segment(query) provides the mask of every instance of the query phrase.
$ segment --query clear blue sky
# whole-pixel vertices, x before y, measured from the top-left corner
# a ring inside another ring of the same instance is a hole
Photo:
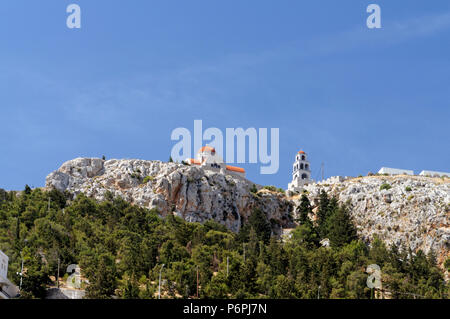
[[[383,166],[420,170],[450,171],[449,125],[450,115],[450,1],[382,1],[214,0],[165,1],[73,0],[3,0],[0,6],[0,147],[0,188],[21,189],[27,184],[36,187],[44,185],[46,176],[67,160],[82,156],[167,160],[174,142],[170,140],[171,131],[178,126],[193,129],[193,119],[202,119],[204,127],[269,127],[280,127],[280,169],[276,175],[259,175],[259,165],[247,164],[248,178],[258,183],[286,187],[291,178],[291,166],[295,154],[300,148],[309,153],[314,178],[318,177],[320,162],[325,162],[325,176],[366,174]],[[375,2],[382,7],[382,30],[369,30],[366,26],[366,6]],[[66,6],[71,3],[80,4],[82,11],[82,30],[69,30],[66,26]]]

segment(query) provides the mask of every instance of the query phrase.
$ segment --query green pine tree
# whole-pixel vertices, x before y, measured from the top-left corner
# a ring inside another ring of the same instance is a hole
[[[252,213],[248,219],[248,221],[241,230],[239,234],[239,239],[246,242],[249,240],[250,230],[253,228],[256,234],[257,238],[265,243],[268,243],[270,239],[272,230],[270,222],[269,222],[265,213],[258,209],[254,209]]]
[[[356,230],[351,220],[347,208],[344,206],[340,206],[329,219],[328,236],[333,247],[341,247],[349,243],[357,238]]]
[[[321,190],[319,197],[319,206],[317,214],[317,226],[319,235],[323,238],[326,237],[327,229],[327,219],[329,215],[329,199],[327,193],[323,190]]]
[[[116,281],[117,275],[114,258],[109,254],[105,253],[98,257],[98,261],[89,277],[90,283],[87,289],[87,295],[89,298],[100,299],[109,299],[114,293],[117,285]]]
[[[301,198],[300,204],[297,209],[298,218],[298,222],[301,224],[307,224],[312,226],[312,223],[308,215],[312,213],[312,210],[310,202],[308,198],[304,193]]]

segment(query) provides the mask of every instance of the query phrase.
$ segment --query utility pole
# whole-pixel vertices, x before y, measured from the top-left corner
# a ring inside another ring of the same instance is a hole
[[[20,280],[19,291],[21,291],[23,279],[23,272],[24,264],[23,255],[21,251],[21,272],[16,274],[20,276]]]
[[[160,270],[159,277],[159,284],[158,295],[158,299],[161,299],[161,279],[163,267],[166,265],[164,264],[162,264],[162,266]]]
[[[317,299],[320,299],[320,293],[321,285],[319,285],[318,288],[318,294]]]
[[[199,297],[199,268],[197,264],[197,290],[196,295],[197,293],[197,300]]]
[[[19,291],[21,291],[22,284],[23,280],[23,275],[24,261],[22,256],[21,266],[20,281]]]
[[[15,273],[20,276],[20,280],[19,291],[21,291],[23,279],[24,260],[23,255],[23,247],[20,254],[21,256],[21,272],[19,273]],[[25,245],[28,241],[28,239],[25,239],[24,241]]]
[[[59,290],[59,283],[60,267],[60,259],[58,255],[58,265],[57,276],[56,280],[57,278],[57,287]]]

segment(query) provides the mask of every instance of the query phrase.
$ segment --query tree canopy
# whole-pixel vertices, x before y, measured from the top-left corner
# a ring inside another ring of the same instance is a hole
[[[70,195],[53,190],[48,192],[27,187],[21,193],[0,191],[0,249],[10,257],[10,280],[17,284],[20,280],[19,275],[22,258],[25,264],[21,298],[44,298],[48,287],[53,284],[51,280],[56,275],[59,260],[62,277],[69,264],[77,264],[81,267],[82,286],[87,292],[87,298],[156,298],[159,273],[163,264],[163,298],[187,298],[196,296],[196,276],[198,268],[200,285],[199,298],[316,298],[318,289],[322,298],[371,298],[371,291],[367,286],[365,268],[374,262],[382,268],[383,288],[392,292],[392,298],[411,298],[419,296],[430,298],[446,298],[448,289],[433,253],[426,255],[420,251],[414,253],[402,247],[387,248],[381,240],[375,239],[370,246],[358,239],[350,215],[351,207],[339,204],[322,191],[317,220],[311,220],[312,210],[306,196],[302,197],[299,209],[299,224],[288,241],[273,233],[266,212],[254,210],[237,235],[212,219],[204,224],[186,222],[171,214],[165,217],[160,216],[158,211],[138,207],[110,194],[104,202],[98,202],[80,193],[75,199]],[[331,247],[322,247],[319,241],[324,238],[330,239]]]

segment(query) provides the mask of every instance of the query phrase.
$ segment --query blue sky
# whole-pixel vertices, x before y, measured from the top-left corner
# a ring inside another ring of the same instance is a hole
[[[50,0],[3,0],[0,9],[0,146],[0,189],[22,189],[27,184],[37,187],[44,185],[46,176],[66,161],[81,156],[167,160],[174,142],[169,139],[173,128],[184,127],[193,130],[193,120],[202,119],[204,127],[280,128],[280,168],[276,175],[259,175],[259,164],[246,164],[248,178],[257,183],[286,187],[291,178],[291,166],[296,152],[301,148],[309,153],[313,178],[318,178],[321,161],[325,163],[325,175],[358,175],[377,170],[383,166],[420,170],[450,171],[449,125],[450,113],[450,1],[340,1],[192,0],[188,1]],[[82,29],[73,31],[66,27],[66,6],[71,3],[78,3],[82,10]],[[371,3],[380,4],[382,11],[382,30],[371,30],[366,27],[366,7]]]

